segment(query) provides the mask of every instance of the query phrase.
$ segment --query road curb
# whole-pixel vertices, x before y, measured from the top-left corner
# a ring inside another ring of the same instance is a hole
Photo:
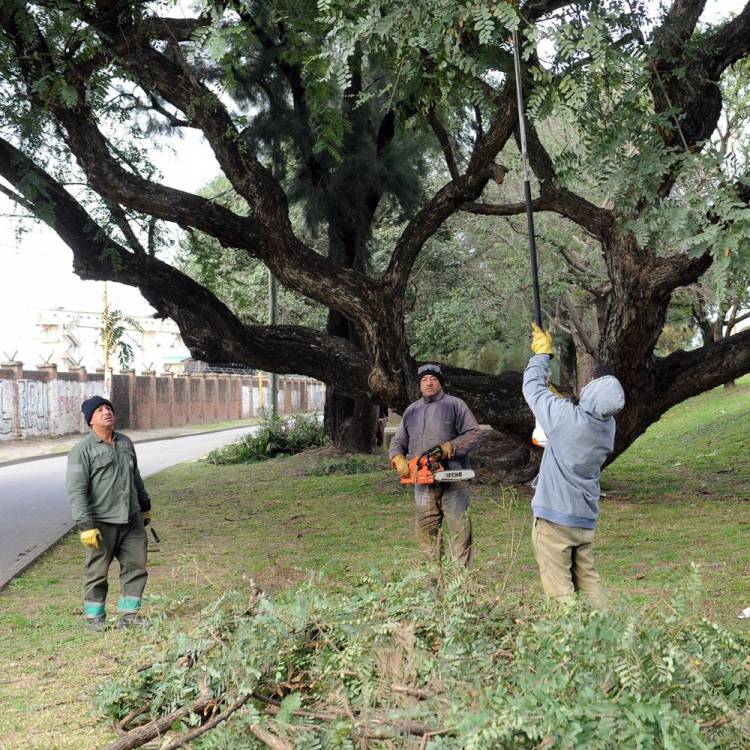
[[[12,582],[28,570],[30,567],[38,562],[40,558],[49,552],[76,528],[76,523],[71,523],[70,527],[65,531],[56,539],[47,545],[44,549],[30,557],[20,568],[16,570],[5,580],[0,582],[0,592],[4,591]]]

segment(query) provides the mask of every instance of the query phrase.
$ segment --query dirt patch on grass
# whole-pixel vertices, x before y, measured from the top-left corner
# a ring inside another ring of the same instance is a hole
[[[269,594],[273,594],[301,583],[309,576],[305,571],[282,564],[275,564],[259,572],[254,578],[259,588]]]

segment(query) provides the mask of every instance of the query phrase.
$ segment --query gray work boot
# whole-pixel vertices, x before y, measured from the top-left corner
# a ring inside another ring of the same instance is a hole
[[[121,616],[117,622],[116,628],[121,629],[133,627],[144,627],[148,625],[148,620],[136,613],[129,613]]]
[[[99,616],[90,618],[86,618],[87,627],[90,631],[97,632],[103,631],[106,627],[106,615],[101,615]]]

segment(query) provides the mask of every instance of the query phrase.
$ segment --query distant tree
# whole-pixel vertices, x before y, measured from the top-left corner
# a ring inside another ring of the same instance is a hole
[[[108,298],[105,290],[105,299],[102,314],[102,329],[101,334],[103,358],[103,365],[105,370],[110,368],[112,358],[116,356],[122,370],[129,369],[134,361],[135,355],[134,347],[138,346],[137,342],[128,331],[132,330],[143,335],[143,328],[139,322],[133,318],[125,315],[119,310],[109,307]]]

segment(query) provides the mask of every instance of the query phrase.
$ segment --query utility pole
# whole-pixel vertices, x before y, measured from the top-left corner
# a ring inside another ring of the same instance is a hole
[[[109,368],[110,344],[109,340],[110,334],[108,322],[109,309],[108,298],[108,286],[106,280],[104,284],[103,305],[102,324],[103,363],[105,371]]]
[[[112,372],[110,366],[111,332],[111,323],[109,313],[108,290],[108,285],[106,281],[104,282],[103,319],[102,334],[104,354],[104,381],[103,385],[105,398],[110,398],[111,394]]]
[[[276,325],[277,299],[276,279],[269,268],[268,274],[269,286],[269,325]],[[275,419],[278,415],[278,376],[276,372],[271,372],[271,416]]]

